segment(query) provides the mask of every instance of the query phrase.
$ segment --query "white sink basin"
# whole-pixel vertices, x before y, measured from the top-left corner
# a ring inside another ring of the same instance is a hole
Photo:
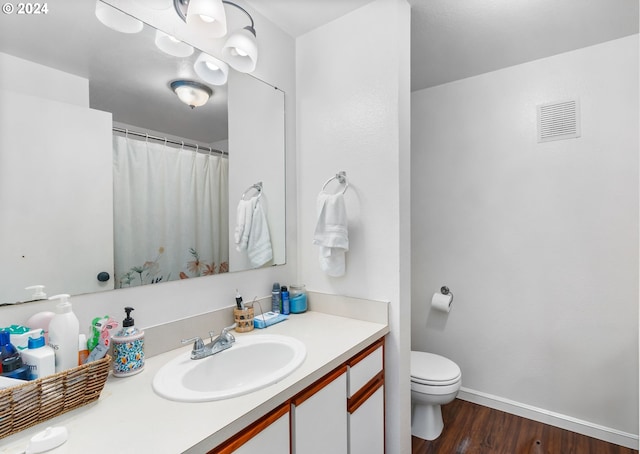
[[[306,348],[303,343],[291,337],[279,335],[260,335],[236,336],[236,341],[231,348],[203,359],[191,360],[187,351],[164,365],[155,375],[153,381],[153,388],[156,393],[167,399],[184,402],[196,402],[220,400],[248,393],[282,380],[300,366],[306,357]]]

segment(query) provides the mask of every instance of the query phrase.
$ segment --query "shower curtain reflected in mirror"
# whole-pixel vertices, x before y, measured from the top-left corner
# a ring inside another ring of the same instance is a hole
[[[228,157],[172,147],[166,144],[113,135],[114,201],[114,244],[116,288],[121,288],[228,272]]]

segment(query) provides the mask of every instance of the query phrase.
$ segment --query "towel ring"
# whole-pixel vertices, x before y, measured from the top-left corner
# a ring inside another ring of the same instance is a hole
[[[242,195],[241,199],[245,201],[245,196],[252,190],[258,191],[257,192],[257,197],[260,198],[262,194],[263,184],[261,181],[254,184],[245,190]]]
[[[339,183],[344,185],[344,190],[343,188],[342,194],[344,194],[349,186],[349,184],[346,177],[346,172],[344,171],[340,171],[334,176],[328,179],[324,184],[322,188],[323,192],[324,191],[328,184],[334,179],[338,181]]]

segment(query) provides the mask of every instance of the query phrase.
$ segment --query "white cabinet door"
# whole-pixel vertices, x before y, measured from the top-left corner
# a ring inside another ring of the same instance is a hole
[[[278,419],[233,452],[236,454],[284,454],[289,453],[289,412]]]
[[[349,454],[384,454],[384,447],[385,443],[384,436],[384,386],[380,386],[371,396],[354,411],[349,414]]]
[[[316,385],[310,387],[309,392],[298,398],[294,398],[292,407],[293,415],[293,454],[346,454],[348,441],[347,422],[347,390],[346,367],[328,376]]]

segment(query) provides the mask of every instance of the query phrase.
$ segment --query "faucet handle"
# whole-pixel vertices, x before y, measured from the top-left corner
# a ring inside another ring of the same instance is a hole
[[[235,338],[232,333],[229,332],[230,330],[235,328],[236,324],[234,322],[234,324],[224,328],[223,329],[220,335],[220,337],[225,339],[227,342],[231,343],[235,342]]]
[[[193,346],[193,351],[199,351],[204,350],[204,343],[202,339],[197,336],[192,338],[186,339],[182,339],[180,343],[185,344],[192,342],[194,343]]]

